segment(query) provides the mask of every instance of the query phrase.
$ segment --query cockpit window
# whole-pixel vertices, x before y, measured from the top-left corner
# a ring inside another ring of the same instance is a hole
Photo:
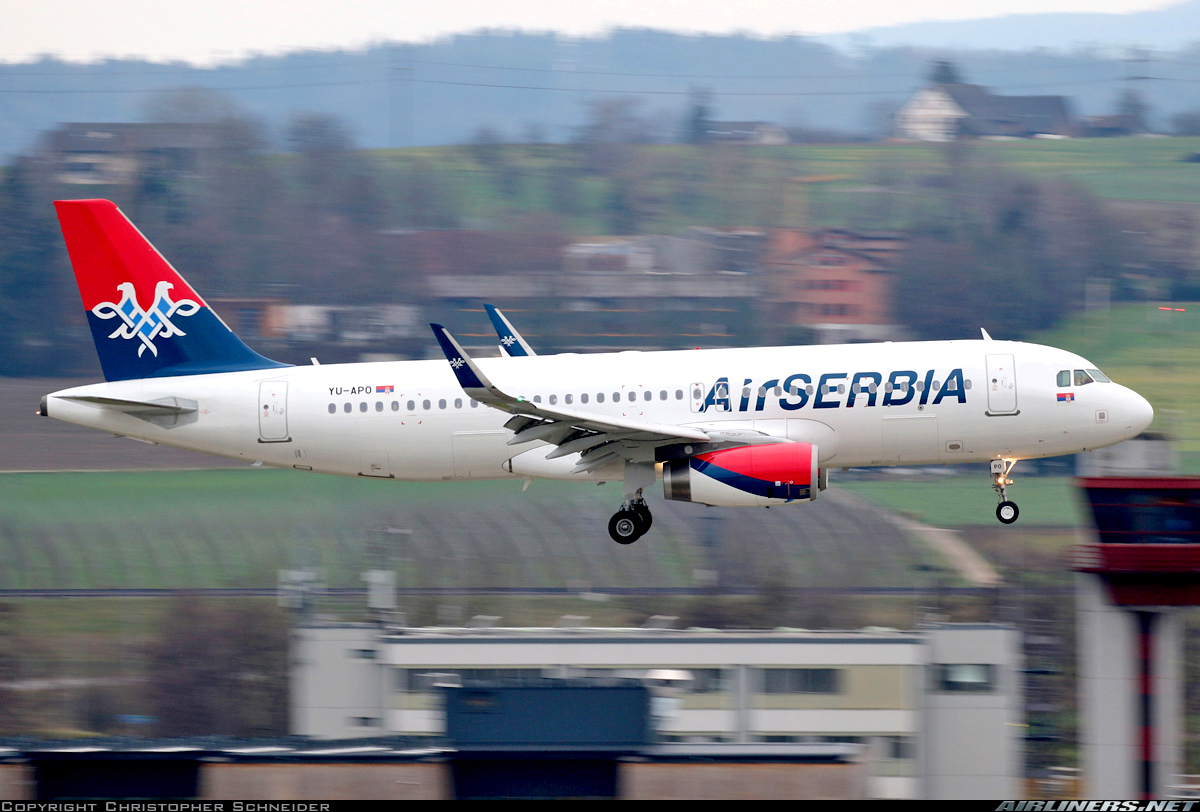
[[[1071,384],[1071,370],[1062,370],[1057,373],[1057,386],[1061,388],[1064,387],[1069,387]]]
[[[1074,371],[1074,386],[1081,386],[1093,383],[1094,381],[1085,370],[1078,369]]]
[[[1110,382],[1112,381],[1098,369],[1089,369],[1085,371],[1097,382]]]

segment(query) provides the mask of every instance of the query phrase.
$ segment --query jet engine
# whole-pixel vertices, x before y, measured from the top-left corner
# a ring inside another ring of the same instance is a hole
[[[663,467],[664,495],[666,499],[699,503],[715,506],[767,506],[815,499],[822,483],[816,444],[797,442],[746,446],[707,452],[684,459],[668,461]]]

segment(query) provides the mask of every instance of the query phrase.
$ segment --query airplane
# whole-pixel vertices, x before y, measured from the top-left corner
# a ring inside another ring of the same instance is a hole
[[[1082,452],[1129,440],[1151,425],[1153,408],[1140,394],[1111,381],[1090,361],[1061,349],[1016,341],[981,339],[841,345],[537,355],[498,309],[488,308],[506,358],[473,358],[443,325],[430,325],[447,360],[291,366],[268,359],[247,347],[111,201],[73,200],[54,203],[106,381],[49,393],[39,404],[42,415],[140,440],[306,472],[410,481],[517,479],[623,482],[623,503],[609,521],[609,535],[620,544],[633,543],[650,529],[653,519],[644,496],[661,478],[664,498],[715,506],[769,507],[813,501],[827,487],[831,468],[989,462],[999,521],[1010,525],[1020,514],[1007,492],[1016,461]]]

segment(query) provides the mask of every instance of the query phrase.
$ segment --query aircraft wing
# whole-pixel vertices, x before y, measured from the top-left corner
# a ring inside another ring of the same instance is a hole
[[[515,433],[508,443],[514,445],[539,440],[558,446],[547,455],[547,460],[580,452],[580,461],[571,472],[582,473],[622,458],[641,462],[654,461],[653,449],[660,446],[690,443],[706,450],[722,445],[739,445],[782,441],[758,432],[707,432],[698,428],[631,419],[547,406],[505,392],[493,384],[442,325],[430,324],[460,384],[467,395],[488,406],[515,415],[504,425]]]
[[[499,309],[490,304],[484,304],[486,311],[498,335],[501,351],[510,356],[536,356],[536,353],[528,343],[512,325]]]

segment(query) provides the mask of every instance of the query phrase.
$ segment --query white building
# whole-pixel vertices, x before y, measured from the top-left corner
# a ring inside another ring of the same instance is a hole
[[[438,685],[474,679],[490,680],[553,677],[636,677],[655,685],[659,739],[678,742],[861,742],[871,765],[869,793],[878,798],[1018,798],[1023,770],[1023,693],[1020,633],[1012,627],[984,624],[939,624],[911,632],[883,630],[851,632],[674,630],[668,629],[554,628],[383,629],[366,624],[297,626],[292,638],[292,732],[322,739],[396,734],[438,737],[445,731]]]

